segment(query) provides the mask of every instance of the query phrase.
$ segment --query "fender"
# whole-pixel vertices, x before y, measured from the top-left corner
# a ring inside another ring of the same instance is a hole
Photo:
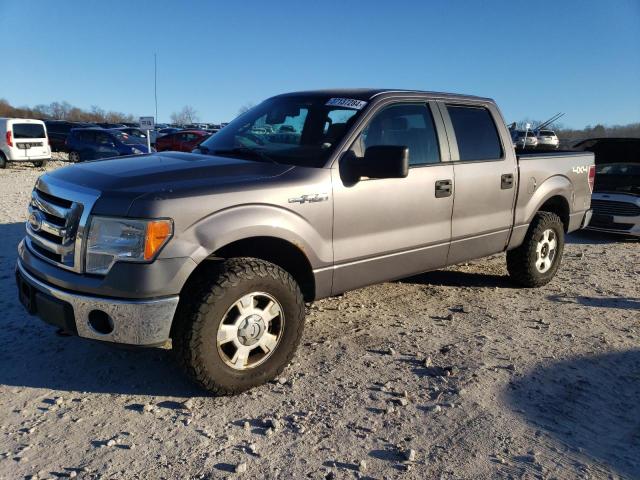
[[[313,269],[325,267],[332,264],[333,256],[331,245],[331,218],[327,218],[324,235],[306,219],[292,211],[276,205],[266,204],[244,204],[220,210],[198,221],[180,234],[177,245],[182,251],[189,250],[189,256],[198,264],[219,249],[236,241],[254,237],[271,237],[284,240],[298,247],[307,258]]]
[[[512,235],[509,242],[508,249],[516,248],[522,243],[526,234],[527,230],[535,215],[540,209],[544,203],[555,196],[559,196],[565,199],[571,211],[575,195],[573,186],[568,177],[559,174],[547,178],[531,193],[525,190],[528,181],[523,178],[519,194],[525,198],[518,198],[514,219],[514,226]]]

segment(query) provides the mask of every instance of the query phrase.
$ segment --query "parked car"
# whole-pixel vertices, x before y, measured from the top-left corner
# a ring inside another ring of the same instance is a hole
[[[506,251],[507,270],[516,284],[533,288],[550,283],[560,266],[565,235],[589,223],[593,154],[589,152],[551,152],[516,154],[497,106],[488,98],[413,91],[373,90],[328,90],[279,95],[257,105],[199,146],[200,155],[171,152],[68,166],[40,176],[33,192],[25,238],[18,246],[17,277],[19,298],[27,311],[68,332],[99,341],[139,345],[166,345],[169,341],[185,371],[203,388],[222,394],[234,394],[264,383],[279,375],[292,358],[304,331],[305,302]],[[280,133],[257,135],[251,129],[267,121],[277,131],[285,122],[301,126],[297,144],[279,144]],[[56,225],[78,234],[70,239]]]
[[[43,121],[31,119],[0,118],[0,168],[6,168],[8,162],[30,162],[37,166],[43,166],[51,157],[51,152],[47,135],[46,127]]]
[[[557,136],[553,130],[544,129],[536,132],[537,144],[537,148],[552,149],[558,149],[560,144],[559,140]]]
[[[588,229],[613,233],[636,236],[640,236],[640,138],[597,138],[582,141],[573,147],[578,150],[594,152],[596,168],[594,191],[592,197],[593,217]]]
[[[75,163],[83,161],[127,155],[132,155],[148,153],[146,141],[137,137],[129,135],[117,129],[87,128],[80,129],[72,129],[66,141],[66,147],[69,153],[69,161]]]
[[[511,130],[511,137],[515,148],[522,149],[535,149],[538,145],[538,140],[536,135],[533,131],[515,130]]]
[[[122,128],[127,126],[121,123],[99,122],[101,123],[96,123],[96,125],[102,128],[107,129]]]
[[[157,151],[173,151],[190,152],[200,144],[200,143],[211,135],[210,133],[202,130],[183,130],[171,134],[165,135],[157,139],[156,146]]]
[[[51,150],[58,152],[66,152],[65,142],[69,133],[72,128],[83,128],[96,127],[95,124],[76,122],[72,122],[60,120],[45,120],[44,122],[46,126],[48,136]]]
[[[158,130],[157,131],[157,138],[163,137],[163,136],[177,132],[182,131],[178,128],[170,127],[165,127],[167,128],[162,128]]]
[[[140,139],[146,144],[147,142],[147,132],[137,127],[123,127],[116,130],[118,130]],[[157,133],[154,129],[149,131],[151,145],[155,145],[157,137]]]

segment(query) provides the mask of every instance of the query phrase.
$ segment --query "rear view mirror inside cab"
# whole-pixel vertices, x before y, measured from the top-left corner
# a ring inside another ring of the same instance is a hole
[[[266,123],[272,125],[277,124],[281,124],[285,122],[287,117],[296,117],[300,115],[300,108],[291,108],[291,109],[269,112],[266,118]]]

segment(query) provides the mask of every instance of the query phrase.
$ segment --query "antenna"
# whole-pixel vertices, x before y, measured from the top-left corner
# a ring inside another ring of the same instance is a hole
[[[563,113],[558,113],[549,119],[544,122],[543,122],[536,127],[535,130],[539,130],[546,127],[560,118],[566,114]]]
[[[158,54],[154,53],[154,86],[155,108],[155,120],[154,124],[158,122],[158,112],[157,91],[157,55]]]

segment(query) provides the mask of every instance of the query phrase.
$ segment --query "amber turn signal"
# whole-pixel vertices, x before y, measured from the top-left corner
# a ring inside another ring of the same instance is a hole
[[[144,260],[152,260],[161,247],[163,246],[172,234],[172,222],[169,220],[156,220],[148,222],[146,231],[144,255]]]

